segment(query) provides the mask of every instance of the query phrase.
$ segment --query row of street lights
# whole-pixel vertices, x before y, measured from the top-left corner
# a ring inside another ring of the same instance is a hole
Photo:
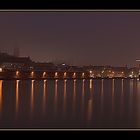
[[[30,74],[30,77],[34,77],[35,76],[35,72],[33,70]],[[45,72],[43,72],[42,77],[42,78],[46,78],[47,77],[47,73]],[[20,77],[20,73],[17,69],[16,73],[16,77]],[[59,76],[58,77],[58,72],[55,72],[54,77],[54,78],[58,78]],[[68,73],[64,72],[63,77],[66,78],[67,78],[67,74]],[[76,78],[76,73],[74,72],[72,77],[75,78]],[[82,76],[82,78],[85,78],[85,73],[83,71]]]

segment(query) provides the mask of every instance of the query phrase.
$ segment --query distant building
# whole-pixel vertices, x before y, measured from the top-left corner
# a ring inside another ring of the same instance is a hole
[[[0,64],[3,68],[14,69],[21,68],[19,69],[24,69],[28,67],[30,67],[31,63],[32,65],[32,59],[31,61],[30,57],[18,57],[10,55],[6,53],[0,53]]]

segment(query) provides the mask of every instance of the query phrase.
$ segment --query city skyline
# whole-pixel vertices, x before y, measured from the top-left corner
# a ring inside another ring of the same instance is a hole
[[[30,56],[32,60],[43,62],[52,61],[64,61],[76,65],[99,65],[126,66],[124,65],[132,66],[136,66],[139,64],[135,60],[139,58],[139,46],[140,44],[139,39],[140,29],[139,31],[140,16],[140,12],[97,12],[81,12],[0,12],[0,16],[1,20],[0,28],[1,32],[0,33],[1,37],[0,39],[1,51],[5,51],[13,55],[13,49],[15,46],[19,46],[21,56]]]

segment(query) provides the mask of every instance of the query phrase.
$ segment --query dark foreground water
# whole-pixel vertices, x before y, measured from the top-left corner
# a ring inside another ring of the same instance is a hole
[[[121,80],[121,79],[106,79],[102,80],[63,80],[31,81],[30,80],[26,81],[0,81],[0,128],[86,128],[140,128],[140,82],[136,80],[128,79]]]

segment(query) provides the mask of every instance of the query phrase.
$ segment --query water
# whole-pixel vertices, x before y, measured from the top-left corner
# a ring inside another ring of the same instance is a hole
[[[16,81],[0,81],[0,128],[85,128],[83,129],[90,128],[140,128],[140,82],[136,80],[128,79],[101,79],[97,80],[57,80],[35,81],[26,80]]]

